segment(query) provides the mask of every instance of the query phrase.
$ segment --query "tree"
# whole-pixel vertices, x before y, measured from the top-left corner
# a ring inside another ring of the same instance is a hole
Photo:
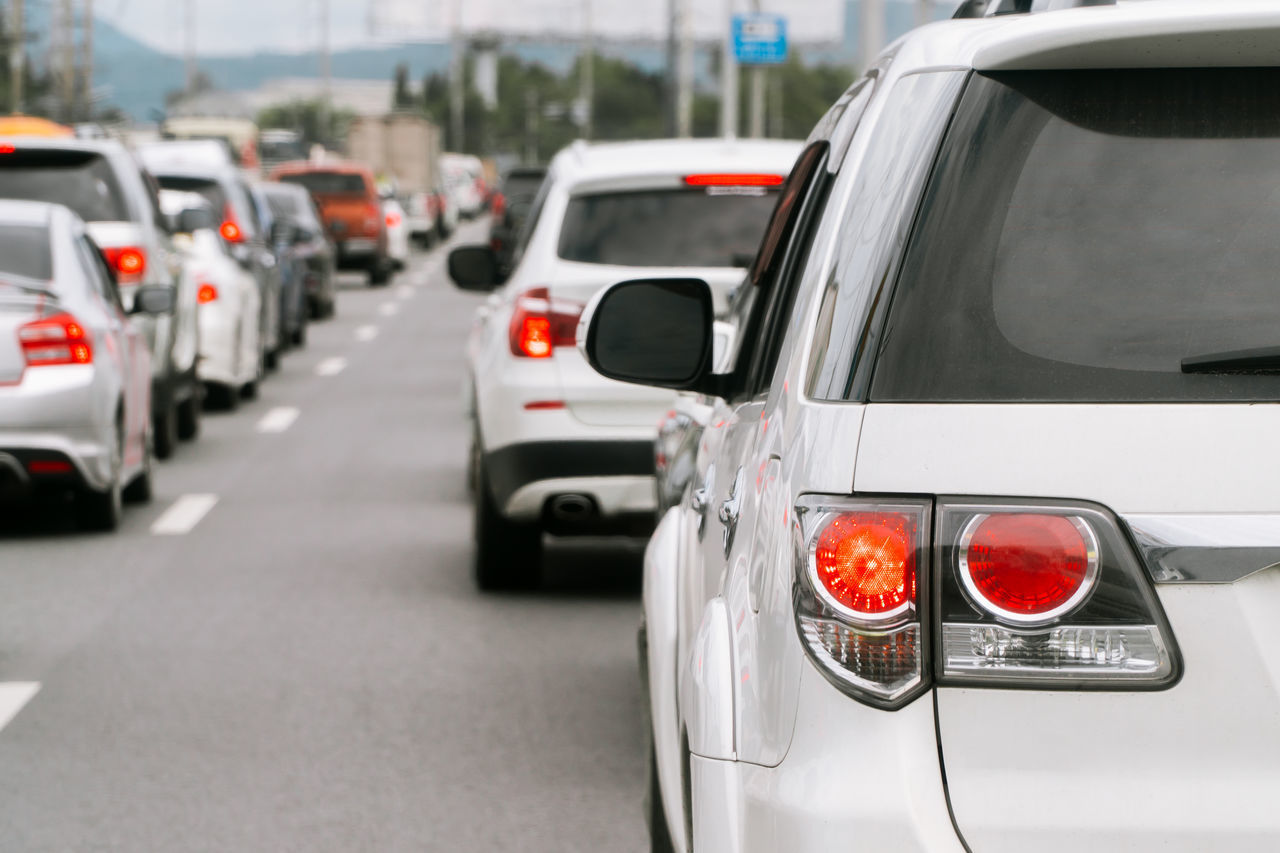
[[[410,110],[418,106],[417,100],[410,89],[409,78],[409,68],[407,64],[401,62],[395,69],[393,104],[393,110]]]
[[[330,111],[328,132],[322,127],[323,105],[319,100],[299,101],[274,105],[261,110],[257,118],[258,127],[265,129],[274,128],[295,130],[300,134],[303,145],[309,147],[314,144],[333,144],[336,140],[344,138],[354,115],[347,111]]]

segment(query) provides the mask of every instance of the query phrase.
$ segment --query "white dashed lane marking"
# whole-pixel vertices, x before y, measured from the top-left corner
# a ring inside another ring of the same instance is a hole
[[[41,686],[39,682],[1,682],[0,687],[0,730],[6,727],[39,691]]]
[[[300,410],[294,407],[277,407],[268,411],[259,421],[256,428],[259,433],[280,433],[285,431],[299,418]]]
[[[182,496],[152,524],[150,530],[153,535],[182,535],[191,531],[208,513],[218,501],[217,495],[209,494],[188,494]]]
[[[316,367],[315,371],[318,376],[334,376],[341,372],[347,367],[348,363],[346,359],[341,357],[331,357],[320,362]]]
[[[379,306],[379,313],[384,316],[389,317],[396,315],[400,310],[400,305],[397,303],[392,302],[388,303],[385,303]]]
[[[355,331],[355,338],[359,341],[365,342],[370,341],[377,337],[379,332],[378,327],[373,325],[366,325],[358,327]]]

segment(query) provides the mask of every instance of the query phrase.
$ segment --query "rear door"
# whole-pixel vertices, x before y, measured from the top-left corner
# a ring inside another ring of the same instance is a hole
[[[962,98],[902,265],[870,383],[859,392],[856,370],[849,373],[850,400],[864,393],[867,405],[853,488],[859,494],[936,495],[934,679],[940,747],[955,824],[973,851],[1280,850],[1280,621],[1280,451],[1280,349],[1280,243],[1280,69],[1139,70],[975,74]],[[1071,521],[1049,537],[1044,517]]]

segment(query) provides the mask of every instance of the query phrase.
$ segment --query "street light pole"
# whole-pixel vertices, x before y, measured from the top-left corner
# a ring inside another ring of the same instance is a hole
[[[757,65],[751,68],[751,99],[750,126],[749,135],[753,138],[760,138],[764,136],[765,90],[766,74],[764,66]],[[761,11],[760,0],[753,0],[753,11],[757,13]]]
[[[319,124],[318,133],[321,144],[328,144],[331,134],[332,88],[329,17],[329,0],[319,0],[320,22],[320,58],[322,85],[319,109]]]
[[[593,55],[594,51],[594,32],[591,0],[583,0],[584,25],[580,99],[583,107],[582,118],[582,134],[584,139],[591,140],[593,133],[594,71]]]
[[[25,33],[24,14],[25,0],[13,0],[13,27],[10,46],[11,92],[11,108],[14,114],[21,113],[23,108],[25,63]]]
[[[732,27],[734,8],[733,0],[726,0],[726,27],[723,44],[720,123],[721,135],[726,138],[733,138],[737,136],[738,128],[738,67],[734,51]]]

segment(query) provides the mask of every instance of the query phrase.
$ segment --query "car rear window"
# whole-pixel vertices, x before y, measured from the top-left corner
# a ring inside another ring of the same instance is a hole
[[[561,229],[558,253],[562,259],[585,263],[635,266],[746,267],[754,256],[773,209],[776,191],[747,187],[710,187],[651,190],[580,195],[570,199]]]
[[[526,204],[531,203],[538,191],[545,176],[541,174],[528,173],[530,174],[512,174],[507,177],[502,186],[502,192],[509,203],[521,201]]]
[[[43,226],[0,224],[0,283],[6,273],[23,277],[47,281],[53,278],[49,231]]]
[[[217,181],[201,178],[180,176],[158,175],[156,179],[160,186],[165,189],[196,193],[208,202],[213,211],[217,212],[226,211],[228,200],[222,187]]]
[[[936,165],[901,272],[870,389],[872,401],[1074,402],[1280,400],[1280,376],[1270,373],[1198,375],[1182,372],[1183,359],[1280,344],[1280,69],[1164,70],[994,72],[972,76]]]
[[[0,155],[0,197],[62,204],[70,208],[86,221],[129,221],[131,217],[115,174],[104,156],[91,151],[20,150]]]
[[[310,193],[323,195],[330,194],[366,195],[367,191],[365,180],[362,175],[355,173],[313,171],[285,175],[280,178],[281,182],[304,186]]]

